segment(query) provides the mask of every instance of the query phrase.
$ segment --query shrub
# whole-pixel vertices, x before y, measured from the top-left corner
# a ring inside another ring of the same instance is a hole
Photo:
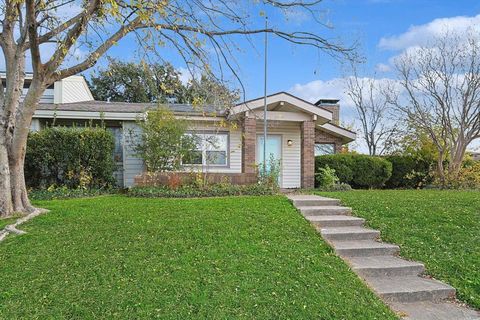
[[[29,192],[29,198],[32,200],[44,200],[65,199],[91,197],[109,194],[113,194],[119,191],[115,189],[96,188],[86,189],[80,188],[74,189],[70,189],[64,186],[62,187],[56,187],[52,186],[46,189],[39,189],[33,190]]]
[[[335,154],[335,155],[316,156],[316,172],[319,173],[321,168],[328,166],[334,170],[340,182],[353,186],[355,188],[381,188],[391,176],[392,168],[391,163],[386,160],[379,157],[374,157],[365,155],[349,154]]]
[[[271,154],[266,165],[268,168],[264,168],[262,163],[259,164],[257,169],[258,181],[261,184],[267,187],[269,187],[275,190],[279,190],[279,180],[281,169],[281,162],[277,159]]]
[[[158,109],[148,111],[146,119],[139,119],[137,122],[141,132],[129,131],[130,138],[134,143],[134,148],[138,156],[144,159],[148,172],[157,172],[174,171],[180,169],[183,159],[193,159],[195,156],[195,151],[199,138],[192,134],[187,134],[188,124],[186,120],[176,118],[172,111],[163,107],[156,108]]]
[[[46,188],[52,185],[59,186],[64,186],[71,189],[81,188],[85,189],[92,188],[104,188],[114,185],[115,181],[113,174],[115,164],[113,159],[114,143],[114,138],[112,134],[103,128],[98,127],[94,128],[90,127],[82,128],[50,127],[37,132],[30,132],[27,144],[25,167],[25,174],[27,185],[34,188]]]
[[[480,162],[477,161],[472,163],[467,163],[461,168],[457,178],[450,183],[450,187],[458,189],[480,189]]]
[[[339,178],[335,175],[335,170],[326,165],[325,167],[321,168],[319,168],[319,172],[315,174],[316,181],[320,187],[330,187],[338,183],[339,182]]]
[[[392,164],[392,174],[385,184],[386,188],[420,188],[432,182],[433,175],[431,174],[433,163],[426,160],[416,158],[412,156],[388,156],[384,158]]]
[[[272,195],[276,193],[276,190],[263,184],[242,185],[220,184],[213,184],[200,188],[193,185],[187,185],[181,186],[176,189],[172,189],[165,186],[163,187],[134,187],[128,190],[127,195],[134,197],[145,197],[154,198],[158,197],[165,198],[181,198],[204,197],[238,196],[243,195]]]
[[[315,173],[319,172],[319,169],[324,167],[328,165],[330,168],[334,169],[336,174],[339,179],[339,181],[344,183],[351,184],[353,180],[353,159],[352,155],[346,154],[334,154],[336,155],[331,155],[317,156],[315,160]]]
[[[332,192],[343,191],[350,191],[352,190],[351,186],[345,183],[339,183],[325,187],[321,187],[317,189],[320,191]]]

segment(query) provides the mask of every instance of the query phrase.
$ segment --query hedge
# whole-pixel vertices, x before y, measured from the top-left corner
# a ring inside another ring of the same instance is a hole
[[[392,171],[392,164],[383,158],[364,155],[350,154],[337,154],[333,155],[317,156],[315,163],[316,173],[319,169],[328,165],[331,168],[335,169],[336,174],[340,181],[340,183],[345,183],[350,185],[355,188],[379,188],[383,187],[386,181],[391,177]]]
[[[270,186],[263,184],[240,185],[222,184],[214,184],[201,187],[190,185],[185,185],[174,189],[166,186],[162,187],[133,187],[128,190],[127,195],[134,197],[157,198],[182,198],[205,197],[241,196],[251,196],[272,195],[276,194],[276,190]]]
[[[51,186],[64,186],[68,188],[105,188],[113,185],[115,181],[113,175],[115,164],[113,159],[114,143],[114,137],[109,131],[99,127],[74,128],[58,127],[50,127],[29,134],[27,145],[25,167],[25,177],[28,186],[32,188],[47,188]]]
[[[431,174],[431,169],[434,164],[426,160],[420,159],[410,156],[386,156],[385,159],[392,163],[393,168],[392,171],[392,175],[385,185],[388,188],[394,189],[401,188],[419,188],[432,183],[433,177]]]

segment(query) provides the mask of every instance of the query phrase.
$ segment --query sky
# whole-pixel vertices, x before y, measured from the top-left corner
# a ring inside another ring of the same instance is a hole
[[[347,45],[357,42],[359,46],[358,53],[365,58],[366,64],[363,69],[367,76],[371,76],[375,71],[378,77],[392,78],[392,58],[404,51],[431,39],[435,34],[446,28],[462,31],[470,26],[480,25],[480,2],[471,0],[323,0],[317,8],[322,21],[333,28],[329,29],[317,23],[307,14],[297,11],[292,11],[286,14],[271,10],[266,11],[271,26],[283,29],[309,31],[341,42]],[[308,47],[295,45],[269,35],[268,56],[268,77],[267,92],[270,94],[281,91],[286,91],[312,102],[322,98],[340,98],[341,108],[341,117],[345,123],[355,122],[355,110],[345,93],[343,78],[347,75],[342,63],[319,51]],[[263,67],[264,63],[263,48],[263,34],[251,38],[251,43],[242,38],[235,39],[239,51],[234,55],[238,63],[236,67],[245,90],[245,99],[250,99],[262,96],[264,88]],[[135,60],[135,53],[126,49],[130,45],[121,43],[109,53],[123,60]],[[164,57],[180,70],[185,66],[177,55],[167,51]],[[258,11],[263,8],[252,8],[253,20],[258,28],[265,23]],[[234,87],[239,83],[232,82]]]
[[[328,28],[314,21],[311,16],[302,11],[293,9],[283,13],[278,10],[266,10],[270,26],[284,30],[308,31],[348,45],[359,43],[358,52],[366,61],[363,71],[365,76],[371,76],[375,72],[378,77],[393,78],[392,59],[403,52],[424,43],[446,28],[461,32],[474,25],[480,32],[480,2],[476,0],[323,0],[317,7],[317,16]],[[342,121],[349,124],[355,122],[355,109],[345,93],[345,78],[348,74],[340,62],[314,48],[296,45],[270,35],[268,48],[267,91],[270,94],[281,91],[286,91],[312,102],[322,98],[333,98],[340,99]],[[264,36],[260,34],[247,39],[235,36],[235,67],[244,88],[244,98],[248,100],[262,96],[264,88]],[[109,50],[108,55],[124,61],[138,61],[140,57],[135,49],[137,46],[133,37],[128,37]],[[264,26],[264,19],[259,12],[265,9],[258,1],[242,0],[236,3],[245,8],[251,17],[251,28],[260,28]],[[185,65],[181,57],[170,48],[166,47],[159,50],[163,59],[173,64],[178,70],[185,71]],[[231,76],[226,75],[232,87],[239,87],[239,83]],[[103,57],[93,69],[104,67],[108,61]],[[76,11],[75,7],[68,10],[67,15]],[[83,53],[80,48],[76,54],[81,58]],[[184,72],[183,78],[188,80],[189,74]],[[92,70],[84,73],[88,78]],[[48,56],[48,46],[43,52]]]

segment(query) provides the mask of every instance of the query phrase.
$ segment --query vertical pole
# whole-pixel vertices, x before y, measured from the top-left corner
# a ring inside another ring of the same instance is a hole
[[[267,152],[267,55],[268,35],[268,31],[267,33],[268,25],[268,18],[266,15],[265,22],[265,41],[264,64],[264,115],[263,119],[264,125],[264,135],[263,158],[263,166],[264,174],[266,174]]]

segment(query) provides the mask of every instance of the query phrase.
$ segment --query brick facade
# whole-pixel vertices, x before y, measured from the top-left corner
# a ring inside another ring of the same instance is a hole
[[[304,121],[301,125],[301,188],[314,188],[314,154],[315,132],[315,125],[314,121]]]
[[[318,129],[316,129],[315,132],[315,143],[335,144],[334,145],[335,153],[340,153],[342,150],[343,143],[341,138],[337,137],[334,136],[328,133]]]
[[[329,111],[332,112],[332,121],[330,121],[334,124],[339,125],[340,113],[340,106],[337,104],[331,104],[333,105],[327,104],[321,104],[320,107]]]
[[[242,128],[242,136],[242,173],[255,173],[256,151],[256,119],[251,117],[245,117]]]

